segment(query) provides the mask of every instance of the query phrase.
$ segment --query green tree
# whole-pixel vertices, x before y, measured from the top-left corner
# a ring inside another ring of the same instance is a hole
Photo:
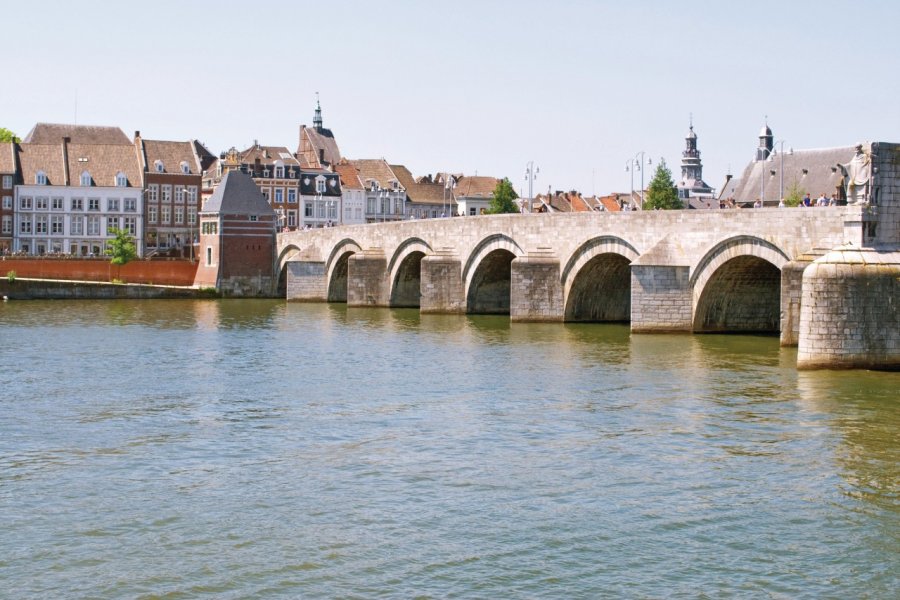
[[[110,264],[119,266],[124,265],[133,260],[137,257],[136,247],[133,239],[127,231],[119,229],[113,228],[108,231],[116,236],[109,241],[105,253],[111,257]]]
[[[784,199],[785,206],[792,207],[798,206],[801,202],[806,192],[795,179],[787,189]]]
[[[643,205],[644,210],[650,210],[661,209],[665,210],[672,209],[681,209],[684,207],[682,202],[678,197],[677,191],[671,173],[664,160],[661,160],[657,166]]]
[[[515,201],[518,197],[510,181],[506,178],[500,180],[493,191],[490,205],[486,213],[491,214],[516,213],[520,212],[520,208]]]
[[[18,143],[22,141],[15,133],[5,128],[0,127],[0,142],[14,142]]]

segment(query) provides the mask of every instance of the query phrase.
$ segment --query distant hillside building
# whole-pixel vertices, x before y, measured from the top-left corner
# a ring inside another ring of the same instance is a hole
[[[227,294],[241,296],[268,296],[273,294],[276,283],[273,279],[276,244],[277,215],[250,176],[237,170],[230,170],[223,175],[221,182],[200,213],[200,232],[199,245],[201,256],[194,283],[200,287],[214,287]]]

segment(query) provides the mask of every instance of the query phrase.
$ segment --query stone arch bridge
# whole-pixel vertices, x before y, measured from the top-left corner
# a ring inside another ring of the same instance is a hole
[[[863,210],[857,207],[747,209],[506,215],[407,221],[280,233],[277,262],[281,292],[290,300],[344,302],[351,306],[417,307],[424,313],[508,313],[513,321],[628,322],[634,332],[781,332],[783,344],[797,344],[802,269],[826,250],[861,237]]]

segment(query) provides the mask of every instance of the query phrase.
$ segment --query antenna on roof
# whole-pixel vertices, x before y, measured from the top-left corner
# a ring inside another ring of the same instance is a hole
[[[77,87],[75,91],[74,112],[74,123],[77,127],[77,112],[78,96],[78,92]]]
[[[689,125],[692,130],[693,123],[692,120],[692,112],[690,112],[689,115]]]

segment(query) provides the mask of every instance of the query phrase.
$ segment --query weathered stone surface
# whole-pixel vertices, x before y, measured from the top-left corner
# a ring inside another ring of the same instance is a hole
[[[528,322],[533,321],[562,321],[564,313],[562,287],[560,281],[560,265],[558,259],[551,255],[539,253],[517,258],[511,262],[510,304],[510,316],[512,321]]]
[[[378,248],[349,256],[347,295],[347,306],[389,306],[389,284],[387,280],[387,261],[383,252]]]

